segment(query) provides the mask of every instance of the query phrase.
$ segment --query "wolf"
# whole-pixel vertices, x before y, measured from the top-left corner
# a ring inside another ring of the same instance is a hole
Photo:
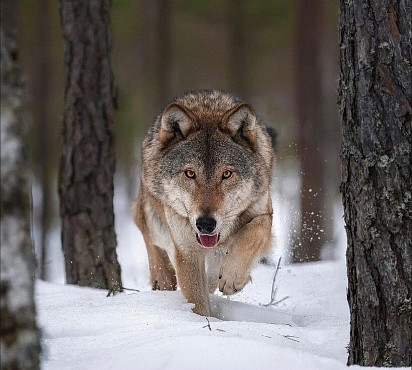
[[[272,207],[270,186],[274,164],[274,154],[271,137],[262,121],[247,102],[228,93],[217,90],[201,90],[187,93],[174,99],[156,118],[142,144],[142,165],[140,191],[133,207],[134,220],[143,235],[148,255],[152,288],[156,290],[175,290],[178,283],[185,298],[194,305],[193,312],[205,316],[211,316],[209,293],[214,293],[217,287],[225,295],[231,295],[242,290],[251,279],[250,272],[255,262],[270,250],[272,243]]]

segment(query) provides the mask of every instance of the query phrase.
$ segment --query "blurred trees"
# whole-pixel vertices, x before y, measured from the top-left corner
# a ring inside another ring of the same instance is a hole
[[[52,125],[50,117],[49,109],[51,102],[50,96],[51,90],[51,80],[52,76],[50,72],[52,66],[51,51],[52,44],[50,30],[51,17],[50,0],[36,2],[36,9],[35,9],[37,52],[33,54],[33,61],[36,77],[34,81],[32,98],[34,111],[33,118],[36,129],[34,132],[36,137],[35,143],[36,147],[36,165],[34,170],[38,179],[41,193],[40,218],[40,235],[38,248],[41,252],[41,259],[39,265],[41,279],[47,280],[48,276],[48,240],[48,236],[52,220],[52,194],[56,189],[52,188],[53,183],[51,158],[54,154],[52,141],[54,136],[50,135]]]
[[[34,217],[33,224],[36,255],[38,256],[38,276],[48,280],[56,278],[56,258],[61,252],[61,248],[55,241],[60,223],[58,215],[57,177],[61,146],[61,115],[63,107],[63,51],[58,9],[58,3],[48,0],[37,2],[17,2],[20,8],[20,16],[19,31],[17,35],[20,48],[20,59],[23,66],[23,79],[27,85],[27,109],[30,113],[28,117],[28,138],[29,153],[28,160],[34,176],[33,183],[33,207]]]
[[[184,0],[163,1],[139,0],[112,1],[113,37],[113,65],[118,104],[114,133],[116,157],[116,179],[125,196],[131,200],[136,196],[141,139],[164,102],[185,91],[200,88],[219,88],[232,91],[249,99],[265,122],[279,131],[275,190],[293,180],[292,189],[298,188],[299,166],[297,147],[299,129],[294,95],[295,89],[295,41],[294,37],[297,3],[285,1],[250,0],[230,1],[212,0],[208,2]],[[59,155],[61,146],[61,113],[63,109],[62,91],[64,87],[61,32],[59,27],[57,2],[42,2],[42,6],[48,7],[51,20],[43,22],[49,36],[49,81],[43,81],[43,87],[47,85],[47,111],[49,123],[47,141],[48,178],[49,208],[52,214],[50,230],[57,230],[58,207],[54,197]],[[321,61],[323,97],[322,117],[328,137],[333,137],[322,155],[328,159],[325,175],[329,196],[327,204],[333,205],[337,192],[336,165],[339,131],[337,120],[335,95],[336,71],[336,30],[337,7],[333,2],[324,2],[326,27],[317,30],[323,43],[319,57]],[[32,95],[31,106],[34,119],[31,129],[32,164],[36,169],[34,200],[36,205],[42,194],[39,148],[43,147],[38,133],[42,132],[36,106],[41,103],[36,88],[39,78],[36,59],[39,47],[37,2],[19,2],[22,18],[20,39],[22,44],[22,57]],[[281,228],[286,228],[285,217],[296,217],[292,212],[289,216],[283,215]],[[293,240],[285,240],[285,248],[291,248]],[[54,263],[55,255],[49,255],[46,262]],[[36,219],[36,230],[40,230],[39,223],[40,214]],[[283,231],[287,239],[294,233]]]
[[[245,99],[249,99],[249,93],[247,85],[248,81],[248,65],[249,58],[247,46],[247,29],[245,23],[245,0],[229,0],[231,1],[226,1],[228,22],[228,34],[229,46],[228,65],[230,90],[235,94]]]
[[[298,144],[301,178],[300,234],[293,248],[293,262],[318,261],[321,257],[321,252],[326,240],[325,235],[325,208],[332,205],[328,204],[326,196],[325,161],[325,154],[323,150],[323,144],[327,138],[325,134],[322,109],[323,105],[322,72],[321,58],[322,38],[323,0],[297,0],[296,37],[296,94],[298,129]]]
[[[114,158],[112,132],[114,103],[111,55],[110,0],[88,2],[68,0],[60,0],[60,6],[62,30],[65,44],[65,74],[66,80],[63,128],[63,152],[60,170],[59,192],[60,198],[60,213],[62,225],[62,243],[65,259],[67,282],[82,285],[113,290],[121,290],[120,266],[117,260],[114,224],[113,199],[114,194],[113,181],[115,164]]]
[[[156,47],[156,53],[155,62],[157,66],[155,73],[157,77],[154,82],[158,90],[159,97],[158,98],[158,103],[159,109],[170,101],[172,97],[172,93],[170,85],[171,78],[170,74],[171,70],[172,51],[171,46],[172,29],[171,28],[171,0],[157,0],[151,3],[154,3],[156,7],[155,12],[155,27],[157,38],[155,43]]]
[[[40,342],[35,320],[34,283],[35,262],[30,228],[31,223],[30,184],[27,162],[26,138],[27,124],[23,117],[23,89],[16,45],[16,4],[14,0],[6,0],[1,3],[1,183],[1,273],[0,285],[1,305],[1,369],[39,369]]]
[[[372,1],[367,8],[362,0],[355,0],[351,2],[341,1],[340,16],[340,97],[343,141],[342,150],[342,193],[347,236],[348,299],[350,308],[351,324],[348,365],[357,364],[364,366],[397,367],[412,365],[412,160],[411,150],[412,126],[412,83],[411,36],[412,29],[411,6],[402,1]]]

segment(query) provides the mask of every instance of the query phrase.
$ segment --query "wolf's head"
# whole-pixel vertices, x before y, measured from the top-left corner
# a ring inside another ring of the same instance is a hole
[[[237,218],[269,189],[273,162],[273,153],[270,139],[263,124],[259,121],[250,105],[230,95],[217,91],[202,91],[188,94],[176,99],[166,107],[157,119],[144,144],[143,154],[145,158],[143,172],[144,180],[154,195],[180,215],[188,218],[198,241],[204,247],[214,247],[220,240],[224,240],[236,224]]]

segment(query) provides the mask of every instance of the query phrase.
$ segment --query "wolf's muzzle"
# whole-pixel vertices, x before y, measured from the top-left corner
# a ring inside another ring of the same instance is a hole
[[[201,217],[196,220],[196,227],[201,234],[213,234],[216,228],[217,223],[215,219],[208,217]]]

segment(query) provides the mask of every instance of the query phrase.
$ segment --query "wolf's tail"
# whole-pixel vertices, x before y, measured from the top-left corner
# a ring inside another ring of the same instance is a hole
[[[276,130],[274,128],[270,127],[266,127],[266,129],[271,139],[271,143],[272,143],[273,150],[276,150],[277,143],[277,139],[278,135]]]

